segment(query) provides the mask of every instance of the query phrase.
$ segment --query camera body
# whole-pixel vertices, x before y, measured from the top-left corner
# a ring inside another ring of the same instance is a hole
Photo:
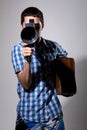
[[[38,33],[36,29],[35,28],[34,20],[32,18],[31,20],[30,18],[29,23],[25,24],[25,28],[23,28],[23,30],[21,32],[21,38],[23,41],[23,42],[27,43],[29,47],[33,47],[38,38]]]

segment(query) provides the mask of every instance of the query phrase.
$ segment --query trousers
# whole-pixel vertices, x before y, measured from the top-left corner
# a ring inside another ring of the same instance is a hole
[[[37,123],[36,122],[34,123],[35,122],[25,121],[25,122],[29,129],[32,130],[65,130],[64,123],[63,119],[62,119],[58,121],[57,120],[51,121],[53,120],[47,121],[49,122]]]
[[[34,122],[26,120],[22,120],[20,117],[19,119],[17,119],[15,130],[65,130],[64,122],[63,119],[58,120],[56,117],[54,120],[51,120],[43,122]]]

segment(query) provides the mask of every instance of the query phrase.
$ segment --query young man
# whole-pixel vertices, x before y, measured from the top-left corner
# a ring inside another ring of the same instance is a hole
[[[18,79],[17,92],[19,96],[19,102],[17,106],[17,113],[16,130],[20,129],[23,130],[50,130],[64,130],[63,114],[62,112],[61,105],[58,98],[56,94],[55,85],[55,61],[57,57],[60,57],[67,56],[67,52],[57,43],[49,40],[47,40],[41,37],[41,32],[44,26],[44,21],[43,14],[38,8],[34,7],[28,7],[22,12],[21,17],[21,21],[22,29],[24,29],[26,24],[28,24],[30,20],[33,20],[37,31],[38,33],[38,39],[35,43],[34,47],[25,46],[28,44],[22,40],[14,46],[11,54],[12,58],[12,63],[16,74]],[[31,60],[29,60],[25,57],[31,57]]]

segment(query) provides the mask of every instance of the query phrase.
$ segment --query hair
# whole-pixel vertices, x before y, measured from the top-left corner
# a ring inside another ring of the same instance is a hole
[[[38,8],[34,7],[29,7],[25,9],[21,14],[21,23],[22,25],[24,21],[24,17],[27,16],[31,16],[38,17],[40,20],[42,24],[42,27],[44,25],[44,21],[43,14]]]

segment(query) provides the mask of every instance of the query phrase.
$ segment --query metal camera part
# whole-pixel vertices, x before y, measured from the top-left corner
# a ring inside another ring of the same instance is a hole
[[[34,20],[32,19],[30,19],[29,23],[25,24],[25,28],[23,28],[23,30],[21,32],[21,38],[23,41],[24,42],[31,46],[33,46],[33,44],[37,41],[38,37],[38,33],[36,29],[35,28]]]

